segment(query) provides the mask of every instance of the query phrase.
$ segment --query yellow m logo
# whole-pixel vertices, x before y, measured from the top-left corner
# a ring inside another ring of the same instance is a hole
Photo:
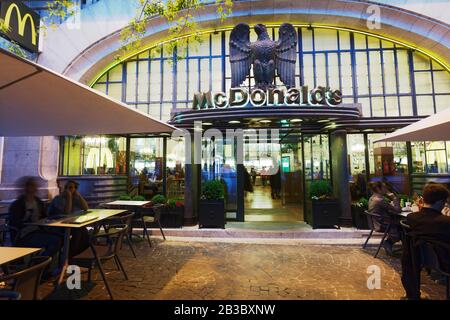
[[[22,17],[19,7],[14,3],[12,3],[8,8],[5,15],[4,23],[7,28],[10,28],[10,25],[11,15],[13,11],[15,12],[17,17],[18,23],[18,33],[20,36],[24,36],[25,28],[25,26],[28,20],[30,21],[31,25],[31,30],[32,34],[31,41],[33,45],[36,45],[37,41],[37,36],[36,27],[34,21],[32,17],[29,13],[27,13]]]

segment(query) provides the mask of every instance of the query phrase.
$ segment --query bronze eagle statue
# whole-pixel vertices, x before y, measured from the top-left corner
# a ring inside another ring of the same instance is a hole
[[[266,90],[274,87],[275,70],[280,79],[288,89],[295,86],[295,70],[296,56],[297,34],[294,27],[290,24],[286,23],[282,24],[279,29],[279,38],[277,42],[270,38],[265,25],[261,24],[254,25],[254,29],[258,37],[256,42],[250,42],[250,26],[244,23],[240,23],[234,27],[231,33],[229,42],[230,50],[231,76],[231,85],[233,88],[241,85],[250,73],[252,63],[255,82],[255,88]]]

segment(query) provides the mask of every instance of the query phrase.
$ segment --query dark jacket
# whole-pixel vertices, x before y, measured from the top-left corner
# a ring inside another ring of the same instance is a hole
[[[251,182],[251,177],[245,167],[244,170],[244,191],[253,192],[253,186]]]
[[[281,188],[281,169],[278,169],[278,171],[274,174],[269,176],[271,177],[269,179],[272,189],[276,190],[280,190]]]
[[[407,223],[411,228],[411,236],[417,236],[429,240],[438,242],[443,244],[450,245],[450,217],[444,215],[440,212],[436,210],[429,208],[422,208],[422,210],[418,212],[412,213],[407,216]]]
[[[418,245],[422,242],[428,240],[437,245],[435,249],[442,267],[446,271],[450,272],[450,217],[444,215],[439,211],[429,208],[422,208],[422,210],[418,212],[409,214],[407,218],[407,223],[411,228],[410,235],[416,240],[414,245]]]
[[[369,212],[377,214],[383,217],[388,216],[394,214],[401,213],[401,208],[399,202],[397,198],[393,201],[393,205],[392,205],[384,198],[380,197],[376,195],[372,195],[369,199],[368,206],[368,210]]]
[[[25,196],[21,196],[11,204],[9,210],[9,225],[15,229],[11,233],[12,239],[14,239],[16,235],[16,230],[21,230],[25,225],[27,221],[23,221],[26,214],[26,205]],[[40,219],[44,218],[46,217],[44,204],[39,198],[35,197],[36,202],[39,209],[40,215]]]
[[[402,283],[405,289],[408,298],[417,300],[420,296],[420,273],[423,265],[421,259],[421,254],[418,246],[425,240],[429,240],[436,244],[435,248],[442,270],[450,273],[450,217],[445,216],[436,210],[428,208],[423,208],[418,212],[412,213],[407,216],[406,222],[410,227],[409,236],[404,238],[403,244],[402,263]]]

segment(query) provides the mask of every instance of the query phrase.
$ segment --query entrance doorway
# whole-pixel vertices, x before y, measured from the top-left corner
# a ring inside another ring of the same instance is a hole
[[[302,173],[303,167],[301,141],[300,133],[289,133],[281,136],[278,142],[245,141],[244,146],[244,167],[250,177],[251,188],[247,188],[244,180],[244,199],[245,221],[258,222],[284,222],[303,221],[303,201],[304,197],[303,188],[303,177]]]
[[[244,143],[239,147],[234,139],[226,139],[204,138],[202,144],[201,183],[208,180],[217,179],[223,181],[226,188],[226,216],[228,221],[269,222],[285,222],[306,221],[308,216],[308,208],[305,204],[309,197],[311,183],[315,180],[324,180],[331,183],[331,169],[329,139],[328,134],[312,133],[303,133],[291,130],[279,130],[278,139],[264,140],[256,131],[253,137],[244,130],[245,136]],[[238,161],[239,148],[242,148],[243,164]]]

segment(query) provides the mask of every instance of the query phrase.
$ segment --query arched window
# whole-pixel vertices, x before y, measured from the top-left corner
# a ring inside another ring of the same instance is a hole
[[[421,116],[432,114],[446,108],[450,97],[450,75],[442,66],[430,57],[394,42],[357,32],[336,28],[302,27],[298,26],[298,54],[296,71],[296,84],[312,87],[319,85],[340,89],[344,95],[344,103],[362,102],[364,117],[388,117]],[[182,109],[190,107],[194,91],[222,91],[230,88],[230,67],[228,55],[229,30],[207,33],[203,35],[201,44],[192,43],[178,53],[184,59],[176,59],[177,54],[166,50],[161,46],[143,50],[138,54],[104,72],[93,84],[94,88],[165,121],[169,120],[172,108]],[[278,27],[270,27],[269,32],[277,39]],[[253,85],[252,74],[243,85]],[[251,32],[252,41],[256,40],[256,35]]]

